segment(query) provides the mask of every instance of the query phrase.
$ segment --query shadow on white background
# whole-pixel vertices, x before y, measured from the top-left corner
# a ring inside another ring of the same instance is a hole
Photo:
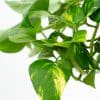
[[[21,52],[14,54],[7,54],[0,52],[0,100],[38,100],[38,98],[34,90],[33,89],[29,76],[28,69],[29,66],[35,58],[29,58],[28,55],[29,52],[28,51],[25,47]],[[75,81],[72,79],[70,79],[70,80],[66,86],[62,95],[62,100],[99,100],[100,98],[100,74],[97,74],[96,77],[96,89],[94,89],[79,82]],[[14,25],[15,25],[21,21],[22,17],[21,15],[11,10],[4,2],[4,0],[0,0],[0,30],[2,29],[6,29],[12,27]],[[90,29],[89,31],[91,31]]]

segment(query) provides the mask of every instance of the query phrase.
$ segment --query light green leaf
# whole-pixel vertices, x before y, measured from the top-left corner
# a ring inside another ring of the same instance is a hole
[[[34,30],[34,33],[36,33],[41,30],[41,17],[39,16],[35,16],[31,18],[28,19],[30,19],[30,23],[32,26]]]
[[[93,87],[94,89],[95,87],[95,81],[94,83],[95,79],[95,71],[91,71],[83,80],[84,83]]]
[[[25,44],[21,44],[15,43],[12,42],[7,39],[1,42],[0,43],[0,51],[8,53],[14,53],[18,52],[24,48]]]
[[[49,4],[49,0],[36,0],[35,3],[33,3],[30,7],[30,8],[27,12],[27,13],[24,18],[22,24],[22,26],[29,27],[31,26],[31,28],[33,24],[31,25],[29,18],[30,13],[33,11],[40,11],[40,10],[44,11],[48,11]],[[33,14],[34,16],[34,13]],[[40,26],[40,23],[39,24]],[[35,30],[35,29],[34,28],[34,30]]]
[[[15,34],[16,30],[19,26],[19,24],[9,29],[2,31],[0,31],[0,42],[8,38],[8,36],[13,35],[11,34]]]
[[[31,11],[29,15],[29,18],[31,18],[35,16],[39,17],[43,16],[41,17],[46,17],[51,15],[46,11],[42,10],[37,11],[39,10],[35,11]]]
[[[29,13],[29,17],[30,23],[31,24],[33,28],[35,33],[39,31],[41,31],[41,18],[44,17],[45,17],[49,16],[48,12],[40,10],[38,11],[32,11]]]
[[[74,34],[72,41],[75,42],[85,42],[86,41],[86,37],[87,33],[86,30],[80,30],[75,33]]]
[[[35,89],[41,100],[60,100],[60,98],[61,92],[62,92],[66,82],[64,73],[62,71],[59,67],[55,65],[52,61],[44,59],[40,59],[42,60],[38,60],[34,62],[30,65],[29,72],[31,80]]]
[[[30,47],[29,46],[30,51],[29,55],[30,57],[34,56],[39,53],[40,53],[40,52],[42,48],[41,48],[34,46],[34,48]]]
[[[61,4],[60,0],[49,0],[49,10],[52,14],[53,13],[59,9],[61,5]]]
[[[0,34],[0,42],[2,42],[4,40],[9,38],[10,40],[10,41],[18,43],[27,42],[29,42],[35,39],[30,36],[33,35],[34,35],[33,29],[31,28],[25,28],[20,26],[20,24],[16,25],[16,26],[4,31],[1,31]]]
[[[31,42],[35,39],[33,38],[31,38],[33,37],[24,32],[24,29],[22,33],[20,29],[20,32],[18,29],[17,32],[19,33],[14,34],[10,36],[9,35],[9,40],[15,43],[24,43]],[[26,31],[26,30],[25,29],[25,31]]]
[[[13,9],[19,13],[24,14],[26,14],[28,10],[29,10],[32,5],[36,0],[5,0],[6,3]]]

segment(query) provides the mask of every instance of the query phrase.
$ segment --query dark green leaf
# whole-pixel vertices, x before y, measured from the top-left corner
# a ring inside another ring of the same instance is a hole
[[[57,42],[57,39],[60,33],[58,32],[54,32],[50,34],[49,39],[51,39],[55,41],[53,42]]]
[[[52,61],[44,59],[40,59],[42,60],[38,60],[34,62],[30,65],[29,71],[31,80],[35,89],[41,100],[60,100],[60,96],[62,91],[64,87],[66,82],[64,73],[62,71],[59,67],[55,65]]]
[[[100,53],[100,41],[98,41],[96,42],[94,48],[95,46],[95,52],[96,52]]]
[[[95,81],[94,83],[95,79],[95,71],[91,71],[83,80],[84,83],[88,85],[93,87],[94,89],[95,87]]]
[[[14,43],[12,42],[7,39],[1,42],[0,43],[0,51],[8,53],[14,53],[18,52],[23,49],[23,48],[25,45],[26,44],[22,44]]]
[[[76,44],[75,47],[74,53],[75,55],[75,59],[78,64],[79,64],[82,69],[86,69],[89,70],[89,62],[90,58],[88,57],[89,53],[86,49],[86,47],[85,46],[81,44],[81,45]]]
[[[100,53],[99,53],[96,59],[96,63],[99,69],[100,69]]]
[[[68,81],[72,73],[72,65],[70,61],[68,60],[62,59],[64,60],[58,60],[57,63],[58,67],[59,65],[59,69],[60,67],[63,72],[64,72],[66,81]]]
[[[74,62],[77,63],[77,64],[79,68],[77,69],[87,70],[92,69],[90,68],[94,69],[98,69],[98,66],[97,68],[96,64],[94,60],[90,55],[87,49],[86,50],[86,46],[82,43],[78,44],[80,43],[73,43],[75,44],[71,44],[71,46],[68,50],[68,57],[72,60],[73,64]],[[90,67],[91,65],[91,68]]]
[[[92,20],[97,22],[100,23],[100,8],[96,10],[90,17]]]

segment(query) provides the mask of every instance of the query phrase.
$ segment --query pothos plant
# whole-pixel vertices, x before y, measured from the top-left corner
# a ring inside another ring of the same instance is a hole
[[[23,18],[21,22],[15,26],[7,30],[3,31],[0,32],[0,51],[8,53],[15,53],[21,51],[25,46],[28,47],[31,53],[30,55],[33,56],[37,54],[38,56],[37,60],[30,64],[29,68],[29,72],[30,78],[35,89],[41,100],[60,100],[60,97],[62,92],[70,77],[72,77],[76,80],[84,83],[93,87],[95,87],[95,74],[100,71],[100,33],[98,37],[96,34],[99,28],[100,18],[100,0],[5,0],[5,1],[12,9],[21,14],[22,14]],[[94,32],[90,34],[92,35],[91,39],[87,39],[87,35],[89,34],[86,29],[81,29],[79,28],[84,25],[90,27],[94,29]],[[44,17],[47,18],[48,25],[45,27],[43,27],[42,20]],[[66,28],[71,28],[72,32],[70,37],[69,35],[64,33]],[[95,25],[90,24],[87,20],[89,19],[95,22]],[[73,70],[75,69],[79,74],[79,76],[76,76]],[[38,34],[40,34],[45,38],[38,39]],[[50,33],[44,31],[51,29],[53,30],[49,32]],[[61,41],[58,41],[60,37]]]

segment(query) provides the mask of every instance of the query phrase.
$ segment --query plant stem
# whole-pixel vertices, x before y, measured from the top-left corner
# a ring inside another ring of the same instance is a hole
[[[94,42],[97,31],[99,27],[99,23],[98,22],[95,28],[94,32],[91,39],[90,46],[90,55],[93,56],[93,52]]]
[[[96,28],[97,27],[86,22],[86,25],[90,27]]]
[[[42,29],[42,31],[52,28],[54,24],[50,24],[50,25]]]
[[[42,32],[40,33],[45,37],[43,38],[47,39],[46,35]]]
[[[78,74],[80,75],[77,77],[72,73],[72,77],[76,80],[81,81],[82,74]]]

